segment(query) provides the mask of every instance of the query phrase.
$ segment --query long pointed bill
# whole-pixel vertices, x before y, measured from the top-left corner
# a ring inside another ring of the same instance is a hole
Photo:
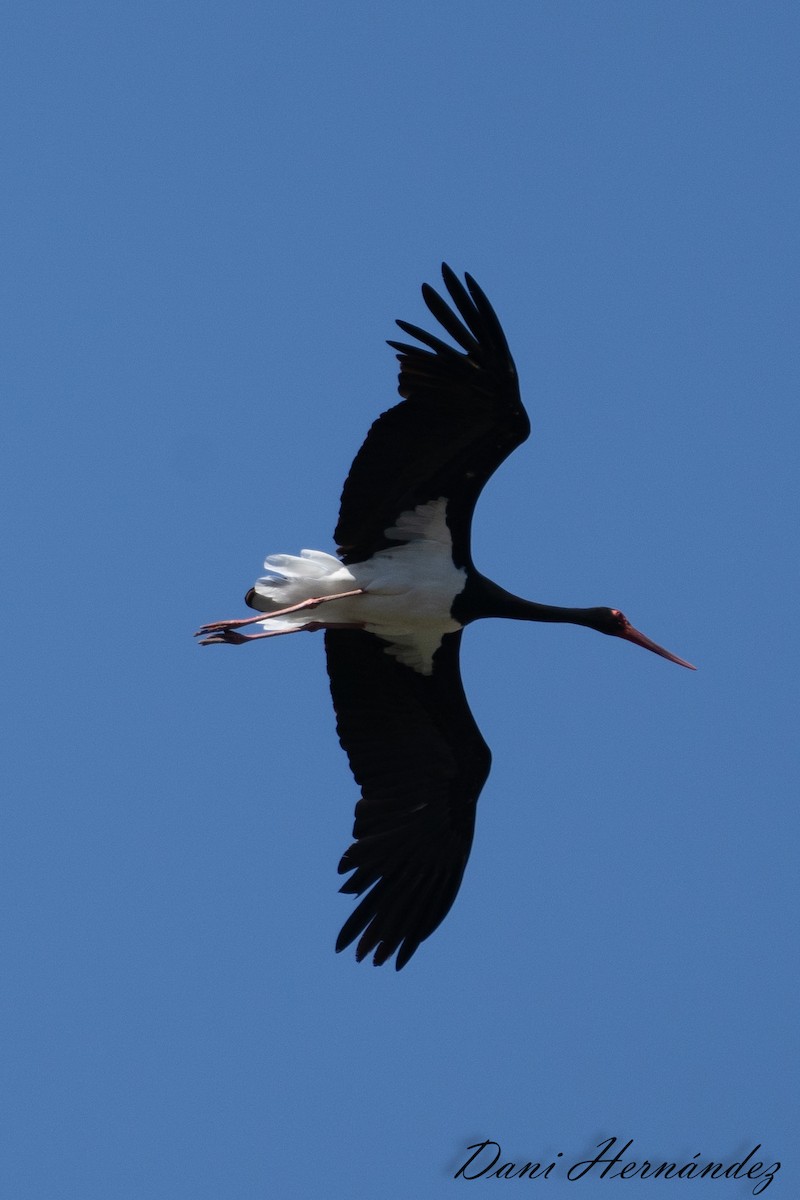
[[[694,670],[698,669],[694,665],[684,660],[665,649],[634,628],[629,626],[620,636],[636,645],[643,647],[683,667]]]

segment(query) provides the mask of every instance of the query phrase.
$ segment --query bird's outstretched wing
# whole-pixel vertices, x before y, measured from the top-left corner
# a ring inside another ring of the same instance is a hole
[[[443,497],[448,499],[447,518],[453,540],[453,554],[457,567],[468,564],[471,515],[480,491],[494,470],[528,435],[531,428],[520,398],[516,371],[501,325],[485,294],[468,273],[465,287],[450,268],[443,264],[442,272],[453,309],[427,283],[421,290],[429,310],[464,353],[418,327],[398,320],[399,327],[423,346],[391,341],[400,362],[398,390],[404,401],[383,414],[373,424],[344,485],[335,537],[344,563],[363,561],[379,550],[397,542],[384,536],[401,512]]]
[[[343,854],[339,873],[354,872],[340,891],[364,897],[339,933],[337,951],[359,938],[356,954],[359,961],[374,951],[374,964],[383,965],[395,952],[398,971],[446,916],[458,892],[472,843],[477,799],[489,772],[491,756],[466,702],[458,666],[461,632],[445,635],[434,657],[434,671],[427,676],[408,668],[386,653],[384,641],[359,630],[329,629],[325,635],[328,669],[339,737],[362,793],[355,810],[354,844]]]

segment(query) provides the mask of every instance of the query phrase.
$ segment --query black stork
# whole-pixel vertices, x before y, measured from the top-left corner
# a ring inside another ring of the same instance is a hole
[[[470,711],[460,676],[459,655],[463,627],[481,617],[582,625],[632,642],[684,667],[695,668],[634,629],[619,610],[605,607],[565,608],[533,603],[508,593],[476,570],[469,549],[473,509],[484,484],[508,455],[527,438],[531,427],[520,397],[516,370],[499,320],[479,285],[466,273],[466,288],[446,264],[442,276],[454,308],[426,283],[421,290],[429,310],[461,350],[416,326],[399,320],[399,328],[422,345],[391,341],[400,363],[398,392],[404,400],[375,420],[345,482],[335,536],[339,557],[316,551],[267,557],[266,572],[245,597],[258,616],[203,625],[201,644],[238,644],[299,631],[324,629],[328,671],[339,737],[362,795],[355,808],[354,842],[340,860],[339,873],[353,872],[340,891],[363,897],[340,931],[337,952],[359,938],[355,956],[382,965],[394,955],[398,971],[445,918],[457,895],[471,848],[477,801],[490,769],[491,755]],[[261,623],[261,633],[244,634],[241,626]]]

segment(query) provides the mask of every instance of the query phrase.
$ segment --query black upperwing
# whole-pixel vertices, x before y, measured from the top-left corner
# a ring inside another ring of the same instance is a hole
[[[481,489],[500,463],[530,434],[530,424],[520,398],[516,370],[500,322],[482,290],[467,273],[465,287],[445,263],[441,272],[456,312],[426,283],[421,290],[429,310],[464,353],[416,326],[397,320],[399,327],[423,346],[389,341],[397,351],[400,365],[398,391],[405,400],[376,419],[353,463],[343,489],[339,518],[334,536],[344,563],[364,561],[377,551],[398,542],[385,538],[385,529],[394,525],[400,513],[441,497],[448,498],[447,514],[456,566],[468,564],[471,514]]]
[[[356,955],[359,961],[374,951],[374,963],[382,966],[394,953],[399,971],[447,914],[457,894],[472,844],[477,800],[489,772],[491,755],[470,712],[462,687],[458,661],[461,632],[446,635],[434,656],[431,676],[407,668],[385,652],[385,643],[371,634],[357,630],[329,629],[325,634],[327,661],[339,737],[362,793],[355,810],[354,842],[339,862],[339,873],[354,872],[340,891],[364,897],[344,925],[337,941],[337,952],[359,937]]]

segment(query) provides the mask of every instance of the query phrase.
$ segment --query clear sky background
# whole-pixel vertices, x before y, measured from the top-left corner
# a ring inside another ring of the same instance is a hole
[[[2,856],[0,1195],[11,1200],[356,1200],[455,1197],[484,1185],[451,1178],[474,1142],[495,1138],[505,1161],[558,1160],[552,1178],[505,1185],[536,1197],[748,1197],[753,1181],[566,1181],[564,1164],[590,1158],[603,1138],[635,1139],[626,1160],[735,1161],[760,1142],[759,1160],[784,1162],[767,1196],[800,1195],[796,957],[797,812],[798,70],[800,19],[795,3],[486,2],[27,3],[5,12],[2,54],[2,438],[5,725]],[[426,323],[418,285],[437,281],[441,259],[475,274],[501,315],[519,370],[534,433],[487,488],[476,515],[475,562],[508,589],[546,603],[618,605],[646,634],[699,665],[696,674],[587,630],[484,621],[465,635],[464,670],[470,700],[494,756],[468,872],[452,914],[400,975],[332,952],[351,900],[338,895],[337,859],[348,843],[357,791],[335,736],[320,637],[198,650],[190,634],[203,621],[236,615],[266,553],[331,548],[341,484],[371,420],[395,400],[394,317]]]

